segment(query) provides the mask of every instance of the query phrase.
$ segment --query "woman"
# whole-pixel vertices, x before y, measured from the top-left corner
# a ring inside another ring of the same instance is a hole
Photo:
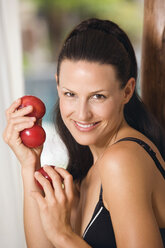
[[[22,144],[19,136],[19,132],[34,125],[36,119],[25,116],[32,111],[31,107],[16,110],[20,104],[20,98],[10,106],[6,113],[8,122],[4,135],[4,139],[14,151],[21,164],[24,189],[24,219],[27,244],[29,248],[88,247],[100,248],[113,247],[136,247],[140,248],[147,247],[154,248],[163,247],[165,230],[165,152],[165,142],[163,130],[153,118],[137,95],[135,87],[137,76],[137,64],[133,48],[126,34],[114,22],[95,19],[89,19],[79,24],[69,35],[66,39],[59,55],[56,78],[59,100],[56,110],[56,127],[68,150],[69,160],[67,170],[55,167],[55,169],[44,165],[44,169],[53,180],[53,189],[50,183],[39,172],[35,172],[40,166],[41,147],[34,149],[29,149]],[[38,189],[35,183],[34,176],[44,188],[44,194]]]

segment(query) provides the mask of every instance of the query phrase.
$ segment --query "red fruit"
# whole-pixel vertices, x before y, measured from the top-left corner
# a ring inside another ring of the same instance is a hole
[[[22,131],[21,130],[20,136],[24,145],[26,145],[28,147],[33,148],[37,147],[41,145],[45,142],[46,136],[46,134],[44,130],[41,126],[37,125],[35,125],[31,128],[25,129]]]
[[[40,172],[47,180],[49,180],[53,188],[52,181],[52,180],[49,176],[44,170],[42,167],[38,170],[36,171]],[[41,184],[35,179],[36,183],[39,187],[42,191],[43,189],[43,188]],[[56,166],[51,166],[53,168]]]
[[[30,105],[33,106],[33,111],[26,116],[32,117],[36,117],[38,119],[42,118],[44,115],[46,111],[45,104],[38,98],[34,96],[28,95],[26,95],[21,98],[21,104],[18,109],[20,109]]]

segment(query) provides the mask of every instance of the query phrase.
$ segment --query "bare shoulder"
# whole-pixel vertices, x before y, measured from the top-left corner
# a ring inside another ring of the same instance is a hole
[[[147,157],[147,153],[143,153],[131,142],[120,142],[107,149],[99,161],[98,165],[103,191],[103,201],[106,207],[110,212],[114,230],[117,243],[117,247],[162,247],[161,239],[158,227],[152,207],[152,190],[153,171],[148,164],[152,161]]]
[[[99,161],[99,168],[101,173],[107,170],[111,170],[115,169],[115,171],[118,170],[127,170],[131,172],[136,172],[140,170],[144,170],[142,171],[145,172],[145,168],[148,174],[148,168],[143,164],[147,164],[148,160],[150,163],[152,160],[151,158],[145,150],[135,143],[133,142],[126,141],[124,142],[120,142],[113,145],[106,150],[103,155]]]
[[[152,187],[151,183],[153,179],[154,175],[154,171],[149,163],[152,161],[148,154],[144,150],[142,153],[142,148],[136,144],[132,142],[119,142],[107,149],[99,161],[99,170],[103,186],[107,182],[110,186],[115,182],[123,188],[125,184],[129,184],[130,187],[138,188],[142,187],[144,191],[147,190],[151,191]],[[109,180],[112,178],[114,180]]]

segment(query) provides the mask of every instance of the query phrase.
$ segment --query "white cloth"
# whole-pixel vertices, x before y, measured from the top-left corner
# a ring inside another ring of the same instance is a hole
[[[4,142],[2,138],[2,134],[6,124],[4,110],[16,99],[24,94],[22,67],[22,54],[20,34],[19,11],[18,0],[0,0],[0,162],[0,232],[0,248],[26,248],[23,224],[23,204],[22,183],[20,175],[20,167],[13,153]]]

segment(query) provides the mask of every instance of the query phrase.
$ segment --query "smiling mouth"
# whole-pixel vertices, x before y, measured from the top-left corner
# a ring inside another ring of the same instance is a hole
[[[74,120],[75,126],[79,129],[77,130],[84,131],[90,131],[94,129],[97,125],[99,122],[89,123],[90,124],[85,124],[75,121]]]

